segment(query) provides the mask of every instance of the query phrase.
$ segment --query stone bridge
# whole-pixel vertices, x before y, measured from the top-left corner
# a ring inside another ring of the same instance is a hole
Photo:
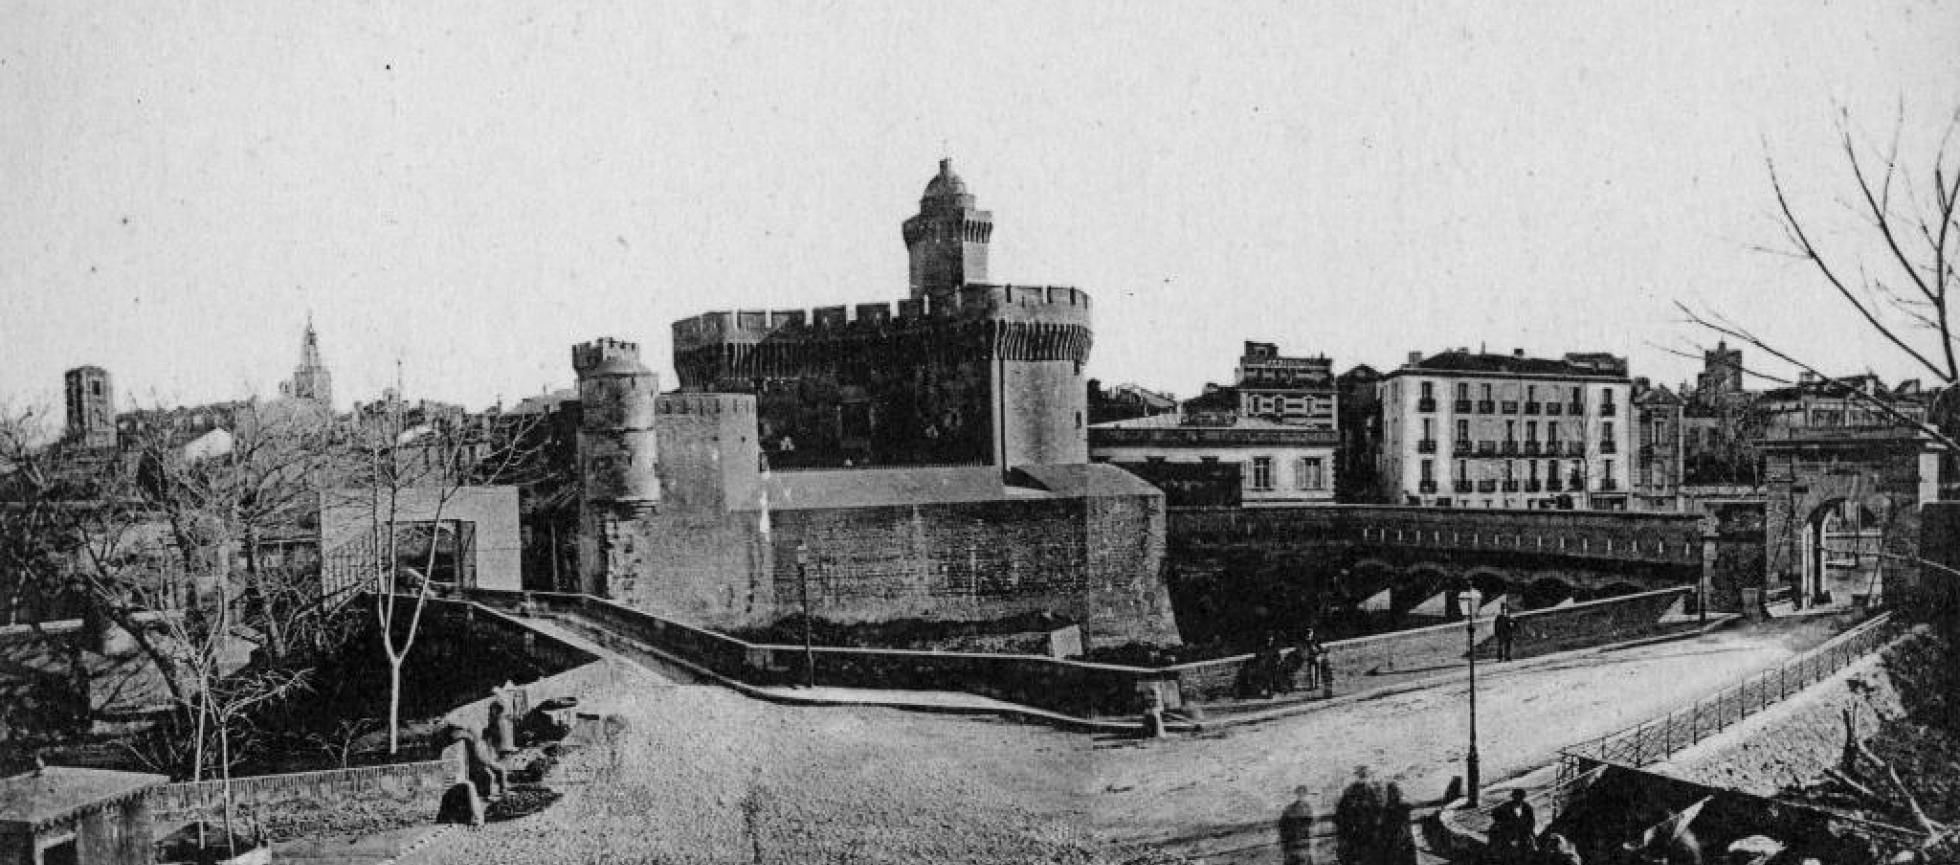
[[[1186,638],[1200,640],[1243,628],[1288,630],[1301,621],[1334,621],[1364,613],[1376,619],[1455,615],[1452,592],[1472,585],[1489,597],[1508,594],[1529,609],[1611,595],[1703,584],[1706,558],[1715,542],[1698,516],[1592,511],[1452,509],[1345,505],[1309,507],[1177,509],[1168,514],[1168,568],[1177,614]],[[1709,573],[1712,598],[1734,597],[1738,575]]]

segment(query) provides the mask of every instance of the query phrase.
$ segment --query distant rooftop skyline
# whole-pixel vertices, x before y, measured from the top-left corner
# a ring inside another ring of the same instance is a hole
[[[405,394],[481,407],[571,385],[570,346],[601,335],[633,340],[671,389],[670,323],[713,308],[804,308],[905,295],[908,265],[899,227],[944,156],[993,216],[990,281],[1074,285],[1094,297],[1096,342],[1087,375],[1188,395],[1229,377],[1244,340],[1391,371],[1408,352],[1483,345],[1541,356],[1602,351],[1630,357],[1633,374],[1669,384],[1692,378],[1697,362],[1665,352],[1711,341],[1675,320],[1674,299],[1725,309],[1841,371],[1911,374],[1857,327],[1803,264],[1754,249],[1780,243],[1763,157],[1775,155],[1800,208],[1830,222],[1848,179],[1835,148],[1839,105],[1865,137],[1882,142],[1904,108],[1908,154],[1923,153],[1960,101],[1949,80],[1960,21],[1933,4],[1501,6],[1243,4],[1229,13],[1173,4],[752,6],[603,4],[575,8],[448,4],[185,12],[166,4],[14,6],[0,35],[0,112],[25,121],[0,124],[0,314],[0,399],[59,408],[63,369],[93,363],[114,375],[121,408],[276,395],[310,311],[342,410],[402,380]]]

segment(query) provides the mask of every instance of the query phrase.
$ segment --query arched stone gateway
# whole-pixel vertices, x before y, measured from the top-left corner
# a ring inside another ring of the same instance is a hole
[[[1849,603],[1852,595],[1882,596],[1887,581],[1895,586],[1913,579],[1917,570],[1909,560],[1917,549],[1918,505],[1938,497],[1938,455],[1935,443],[1915,430],[1798,428],[1789,437],[1766,441],[1763,446],[1767,492],[1765,520],[1766,589],[1787,585],[1798,607]]]

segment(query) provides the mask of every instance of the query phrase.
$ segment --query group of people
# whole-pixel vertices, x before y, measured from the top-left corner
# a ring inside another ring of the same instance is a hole
[[[1339,797],[1334,810],[1336,861],[1345,865],[1415,865],[1417,855],[1411,822],[1413,810],[1397,783],[1377,781],[1366,767],[1356,767],[1354,778]],[[1295,799],[1282,813],[1277,827],[1285,865],[1312,865],[1311,830],[1314,819],[1310,787],[1302,786],[1295,789]]]
[[[1331,690],[1331,661],[1325,648],[1315,636],[1313,629],[1309,628],[1291,652],[1283,651],[1277,636],[1268,635],[1262,648],[1241,668],[1237,685],[1238,696],[1245,699],[1264,699],[1293,692],[1297,689],[1314,690]]]

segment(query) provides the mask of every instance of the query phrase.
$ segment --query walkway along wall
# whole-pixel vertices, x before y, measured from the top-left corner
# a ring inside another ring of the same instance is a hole
[[[814,651],[817,685],[860,688],[964,691],[1078,717],[1131,716],[1142,710],[1144,689],[1159,688],[1196,702],[1226,697],[1251,654],[1162,668],[1093,663],[1036,656],[817,647]],[[569,594],[474,592],[473,600],[507,609],[529,602],[542,609],[571,615],[734,680],[761,686],[804,681],[803,647],[757,644],[672,621],[605,599]],[[1679,606],[1691,590],[1676,588],[1520,615],[1520,655],[1607,643],[1656,632],[1664,613]],[[1326,644],[1335,663],[1335,691],[1341,695],[1365,688],[1371,673],[1435,670],[1463,662],[1464,626],[1458,623]],[[1489,640],[1489,625],[1480,622],[1478,641]]]

